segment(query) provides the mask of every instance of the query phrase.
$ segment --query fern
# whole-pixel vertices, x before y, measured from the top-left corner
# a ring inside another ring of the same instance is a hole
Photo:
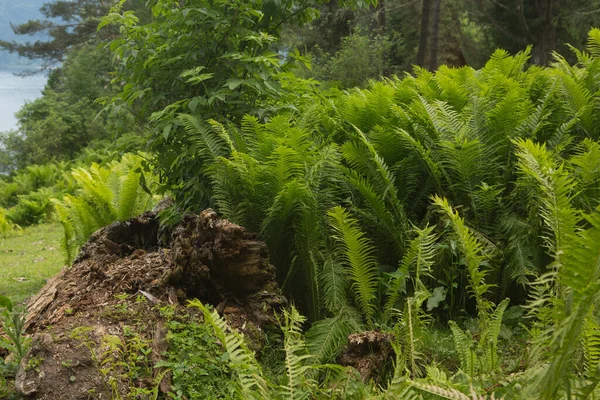
[[[196,154],[207,162],[210,162],[221,156],[227,156],[231,151],[233,144],[223,126],[214,121],[203,122],[203,120],[188,114],[180,114],[178,118],[179,122],[183,125],[187,134],[187,138],[195,147]]]
[[[373,189],[367,189],[364,193],[373,193],[374,190],[377,194],[371,194],[366,198],[371,200],[371,205],[381,217],[384,213],[382,210],[383,205],[377,203],[383,201],[385,202],[385,209],[391,214],[396,225],[395,229],[390,226],[388,222],[384,219],[385,226],[391,236],[395,240],[399,250],[402,251],[404,247],[404,234],[407,230],[409,223],[404,206],[399,200],[394,182],[394,178],[385,162],[365,136],[358,128],[355,128],[358,137],[358,141],[348,141],[342,148],[342,153],[344,157],[349,163],[354,171],[365,176],[369,183],[366,185],[371,185]],[[355,178],[350,180],[350,183],[361,182]]]
[[[487,274],[482,264],[486,258],[485,250],[483,245],[466,225],[464,221],[451,207],[446,199],[440,197],[434,196],[433,203],[438,207],[440,212],[446,217],[454,232],[465,259],[465,264],[469,278],[469,289],[476,302],[480,324],[485,325],[488,319],[488,313],[491,307],[490,303],[484,296],[491,286],[485,283],[485,278]]]
[[[587,318],[600,293],[600,216],[597,212],[586,218],[589,228],[576,233],[566,234],[561,247],[561,266],[557,276],[558,283],[563,287],[562,296],[555,304],[555,315],[557,323],[549,334],[551,338],[549,342],[539,341],[536,347],[537,358],[543,360],[542,346],[549,346],[549,361],[546,367],[541,369],[535,375],[531,375],[529,389],[532,393],[537,390],[546,398],[555,398],[561,390],[570,390],[572,383],[572,368],[573,358],[585,329]]]
[[[197,308],[201,310],[204,316],[205,322],[211,325],[217,338],[223,347],[224,351],[228,356],[228,364],[235,376],[236,384],[236,389],[235,396],[239,399],[268,399],[272,398],[267,382],[263,376],[262,371],[252,352],[248,348],[243,339],[242,335],[235,331],[230,329],[224,319],[214,310],[210,310],[198,300],[193,300],[189,302],[189,306]]]
[[[600,57],[600,29],[596,28],[594,28],[590,30],[588,38],[587,48],[591,55],[596,57]]]
[[[358,226],[358,221],[352,218],[346,210],[339,206],[331,209],[328,213],[330,223],[336,232],[336,238],[340,246],[340,256],[348,270],[348,274],[351,284],[354,297],[359,308],[365,317],[369,325],[373,323],[376,307],[377,292],[379,281],[379,274],[377,262],[372,245]]]
[[[336,358],[343,347],[347,342],[349,334],[357,332],[364,328],[361,319],[361,314],[356,310],[350,307],[344,307],[333,317],[323,319],[315,322],[306,334],[307,343],[310,352],[318,362],[328,362]]]
[[[415,227],[413,229],[417,236],[411,241],[398,269],[398,273],[392,277],[387,290],[387,298],[384,309],[384,321],[388,320],[402,292],[402,288],[406,285],[405,281],[407,277],[412,276],[414,285],[416,290],[422,289],[424,285],[421,281],[421,276],[428,276],[434,262],[435,252],[435,244],[437,237],[433,232],[433,227],[427,227],[421,230]]]
[[[284,321],[282,328],[284,335],[285,366],[287,382],[281,386],[280,398],[292,400],[298,400],[310,398],[316,384],[316,382],[310,378],[312,366],[307,362],[314,357],[308,353],[307,347],[302,337],[302,331],[301,327],[306,319],[299,314],[296,309],[292,307],[289,311],[285,310],[283,315]]]
[[[66,194],[62,200],[52,200],[64,230],[63,246],[68,263],[72,262],[80,246],[84,244],[94,231],[115,221],[131,218],[151,208],[153,204],[152,196],[143,191],[139,183],[141,174],[135,170],[140,166],[140,158],[129,155],[125,155],[119,163],[111,163],[106,168],[94,163],[89,169],[78,168],[72,171],[72,175],[78,187],[76,195]]]
[[[518,166],[521,177],[519,183],[522,187],[535,190],[542,207],[539,213],[544,222],[548,232],[543,238],[546,245],[554,259],[549,272],[539,277],[534,284],[540,289],[530,303],[530,314],[539,313],[538,317],[542,316],[540,309],[549,301],[556,292],[555,282],[555,276],[563,267],[564,248],[569,236],[573,234],[580,220],[579,214],[572,205],[575,188],[574,181],[565,170],[564,165],[556,166],[551,154],[543,145],[537,145],[529,141],[516,141],[517,150],[516,154],[519,160]]]
[[[600,326],[594,314],[594,310],[593,308],[586,318],[585,325],[583,329],[582,340],[583,350],[586,364],[585,369],[588,379],[593,379],[597,378],[598,367],[600,364]]]
[[[482,368],[486,371],[493,371],[499,366],[498,357],[498,339],[500,332],[503,315],[509,303],[509,299],[506,299],[500,302],[490,317],[488,325],[483,333],[479,342],[479,348],[484,355],[484,359],[487,364]]]
[[[323,294],[323,304],[327,310],[334,313],[338,311],[342,308],[347,305],[347,300],[348,280],[341,265],[335,261],[331,253],[329,253],[323,264],[322,268],[320,269],[318,279],[322,288]]]
[[[431,384],[423,383],[417,381],[411,382],[411,386],[420,391],[434,395],[437,397],[450,400],[473,400],[473,397],[468,396],[461,392],[455,389],[451,388],[445,388]],[[476,396],[475,399],[479,399]]]
[[[476,369],[475,368],[475,348],[476,346],[472,338],[462,331],[454,321],[449,321],[449,325],[452,332],[456,351],[458,353],[462,369],[471,376],[475,376]]]
[[[4,238],[13,235],[19,231],[19,226],[13,223],[8,219],[6,214],[6,210],[0,207],[0,238]]]

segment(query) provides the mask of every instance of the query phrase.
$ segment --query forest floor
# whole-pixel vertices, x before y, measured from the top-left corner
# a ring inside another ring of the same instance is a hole
[[[64,265],[64,256],[61,250],[62,227],[58,224],[44,224],[26,228],[16,236],[0,240],[0,294],[8,297],[17,303],[22,302],[33,295],[45,284],[47,279],[59,272]]]

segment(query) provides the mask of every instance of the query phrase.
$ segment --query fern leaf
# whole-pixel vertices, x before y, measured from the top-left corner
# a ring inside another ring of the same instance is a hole
[[[466,225],[464,221],[451,207],[446,199],[434,195],[433,202],[447,218],[454,231],[459,243],[460,248],[465,258],[465,262],[469,278],[469,288],[476,301],[479,319],[479,323],[484,326],[488,319],[488,312],[491,306],[490,302],[483,296],[491,286],[485,283],[485,279],[487,272],[483,267],[483,263],[486,258],[483,245]]]
[[[471,376],[474,377],[476,372],[475,367],[475,345],[472,338],[467,336],[454,321],[449,321],[449,325],[453,336],[455,347],[460,359],[462,369]]]
[[[412,228],[417,235],[410,243],[406,253],[400,263],[399,270],[400,273],[393,277],[391,282],[387,291],[387,299],[384,308],[384,314],[387,320],[396,304],[399,297],[406,278],[412,274],[415,282],[420,282],[421,275],[428,275],[434,262],[435,252],[435,244],[437,237],[433,232],[433,227],[427,227],[422,229]]]
[[[308,353],[307,347],[302,337],[302,324],[307,320],[300,315],[296,309],[292,307],[289,311],[285,310],[284,312],[282,328],[284,335],[285,367],[287,380],[286,384],[282,386],[281,394],[282,398],[293,400],[301,400],[310,398],[311,394],[311,388],[316,383],[311,379],[310,374],[312,367],[308,361],[314,357]]]
[[[344,208],[337,206],[328,212],[329,222],[336,232],[336,238],[340,245],[341,250],[340,252],[343,262],[348,269],[349,279],[351,283],[354,296],[359,308],[364,315],[369,324],[372,324],[375,312],[375,303],[379,280],[379,274],[377,261],[374,255],[374,250],[371,243],[360,229],[357,220],[352,218]]]
[[[348,335],[360,331],[363,327],[361,321],[360,313],[356,310],[350,307],[344,307],[333,317],[320,320],[314,323],[306,334],[306,337],[310,353],[314,356],[318,363],[327,362],[335,359],[339,353],[346,344],[348,339]]]
[[[214,310],[210,310],[198,300],[193,300],[189,302],[189,306],[195,307],[201,310],[207,323],[211,325],[217,338],[228,355],[228,363],[236,377],[236,397],[241,400],[249,398],[254,399],[271,399],[271,394],[267,382],[263,375],[259,364],[255,358],[253,353],[249,350],[244,341],[242,335],[229,327],[224,319]]]

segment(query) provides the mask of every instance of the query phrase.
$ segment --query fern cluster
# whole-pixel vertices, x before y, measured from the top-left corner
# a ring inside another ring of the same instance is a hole
[[[237,124],[183,114],[177,118],[180,128],[168,134],[178,154],[158,155],[157,164],[183,209],[213,207],[224,217],[261,234],[269,246],[280,283],[312,324],[306,335],[308,351],[321,363],[334,360],[350,333],[368,328],[388,329],[397,333],[399,353],[396,384],[405,390],[431,393],[458,390],[470,397],[478,395],[502,367],[498,343],[503,314],[509,305],[526,307],[534,349],[525,356],[531,368],[504,382],[497,393],[512,393],[518,384],[533,392],[544,385],[547,398],[592,387],[598,362],[596,296],[595,246],[593,240],[600,202],[600,118],[597,113],[600,88],[600,55],[597,51],[598,31],[593,30],[588,51],[575,51],[578,62],[571,66],[558,54],[551,68],[528,67],[529,50],[512,57],[499,49],[482,69],[442,67],[435,73],[416,68],[414,75],[373,82],[368,88],[317,94],[298,109],[270,117],[266,123],[248,115]],[[444,388],[443,379],[432,379],[437,370],[425,367],[422,337],[432,319],[449,322],[464,375],[471,381],[469,388],[455,386],[460,374],[453,377],[455,383]],[[188,171],[169,170],[162,160],[190,160]],[[470,331],[460,327],[459,319],[466,314],[477,318],[478,323]],[[584,361],[584,369],[574,368],[578,360]]]
[[[68,264],[74,259],[79,249],[96,230],[118,220],[127,220],[153,207],[154,201],[153,196],[144,191],[140,183],[141,174],[139,169],[142,159],[138,156],[127,154],[119,161],[114,161],[103,167],[94,163],[88,168],[77,168],[70,171],[77,188],[74,194],[66,194],[61,200],[53,199],[57,215],[64,229],[63,245]]]

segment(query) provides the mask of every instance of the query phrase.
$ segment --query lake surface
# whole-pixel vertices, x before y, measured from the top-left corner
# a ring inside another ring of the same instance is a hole
[[[47,79],[46,75],[42,74],[37,74],[32,76],[26,77],[15,76],[14,73],[20,71],[12,70],[4,70],[0,69],[0,132],[11,130],[16,128],[17,121],[14,115],[22,106],[26,101],[30,101],[40,97]]]

